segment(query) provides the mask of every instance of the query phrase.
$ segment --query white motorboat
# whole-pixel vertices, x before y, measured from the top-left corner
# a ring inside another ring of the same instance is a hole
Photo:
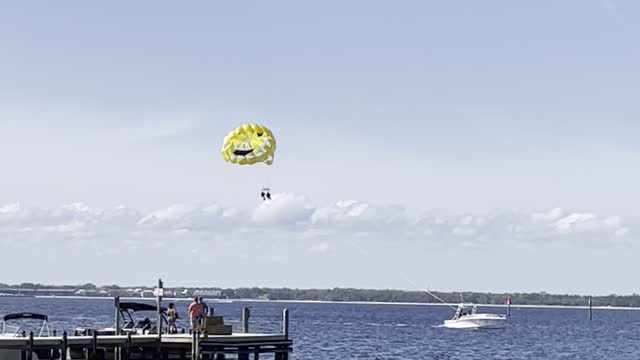
[[[37,320],[42,321],[38,333],[34,332],[34,337],[44,337],[51,336],[48,324],[48,317],[44,314],[26,313],[16,313],[5,315],[2,319],[2,328],[0,334],[0,338],[15,338],[28,336],[26,331],[32,328],[25,326],[26,321],[33,320]],[[23,351],[19,349],[0,349],[0,360],[21,360],[23,357]],[[43,349],[45,350],[34,351],[32,358],[36,360],[59,358],[60,354],[58,350]],[[9,324],[10,320],[13,323]]]
[[[501,314],[485,313],[477,313],[477,306],[473,304],[459,304],[457,309],[453,318],[449,320],[445,320],[443,326],[447,328],[458,329],[473,329],[496,328],[501,327],[506,320],[506,316]]]

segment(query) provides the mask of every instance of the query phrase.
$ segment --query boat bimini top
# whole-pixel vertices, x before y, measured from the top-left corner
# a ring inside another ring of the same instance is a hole
[[[158,309],[156,305],[136,302],[121,302],[118,309],[120,315],[124,322],[121,326],[121,330],[153,330],[156,326],[155,324],[146,321],[147,319],[140,321],[136,321],[133,316],[134,313],[139,312],[153,312],[157,313]],[[167,324],[166,313],[167,309],[165,307],[161,307],[162,319],[163,323]]]
[[[42,314],[23,312],[25,313],[14,313],[5,315],[2,320],[2,329],[1,334],[5,336],[12,336],[16,337],[21,335],[22,331],[22,327],[18,325],[8,324],[9,321],[16,320],[38,320],[42,321],[42,323],[38,336],[50,336],[50,332],[48,324],[48,316]]]

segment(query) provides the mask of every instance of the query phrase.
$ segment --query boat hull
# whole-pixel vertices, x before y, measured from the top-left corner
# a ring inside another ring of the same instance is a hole
[[[463,316],[459,319],[453,320],[444,320],[444,327],[454,329],[482,329],[499,328],[503,326],[506,320],[506,317],[502,315],[488,314],[477,314],[475,315]]]

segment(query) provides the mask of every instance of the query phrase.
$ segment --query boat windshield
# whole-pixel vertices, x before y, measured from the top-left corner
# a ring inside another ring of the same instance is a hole
[[[460,318],[461,317],[471,315],[475,315],[476,313],[476,305],[462,305],[462,304],[458,306],[453,318],[455,320]]]

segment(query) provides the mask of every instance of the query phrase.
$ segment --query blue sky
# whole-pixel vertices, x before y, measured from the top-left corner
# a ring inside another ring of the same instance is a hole
[[[373,1],[273,2],[193,2],[183,7],[167,2],[114,2],[104,5],[75,1],[45,5],[26,2],[0,5],[0,157],[0,204],[5,204],[4,237],[9,241],[28,227],[40,241],[59,241],[49,232],[92,225],[91,230],[76,235],[102,249],[115,246],[107,231],[111,217],[104,214],[122,205],[131,210],[122,237],[137,237],[141,230],[132,224],[157,211],[181,204],[206,203],[253,213],[263,211],[257,197],[265,178],[281,197],[273,212],[303,227],[281,234],[283,222],[259,222],[266,233],[310,242],[281,245],[291,252],[269,257],[273,273],[229,275],[226,285],[417,287],[374,268],[399,238],[412,243],[399,247],[391,264],[406,262],[405,253],[430,253],[424,266],[418,257],[406,272],[415,274],[439,269],[433,238],[414,238],[416,217],[449,215],[447,232],[436,234],[441,242],[451,237],[451,255],[473,242],[474,251],[489,257],[497,247],[506,252],[505,260],[519,265],[530,254],[517,244],[489,240],[504,236],[503,227],[520,226],[526,229],[527,244],[545,240],[539,255],[562,254],[541,273],[534,262],[498,285],[491,281],[501,267],[479,273],[483,281],[459,281],[449,274],[429,283],[442,289],[455,280],[462,288],[622,292],[635,290],[623,281],[603,282],[592,288],[580,285],[579,272],[555,276],[566,267],[586,271],[588,263],[562,263],[562,256],[585,252],[584,258],[604,265],[606,277],[628,270],[618,260],[637,247],[634,236],[640,182],[638,132],[640,64],[640,4],[630,1],[473,2]],[[314,225],[312,215],[339,208],[337,202],[352,199],[368,204],[381,222],[411,213],[391,235],[373,238],[365,245],[374,262],[348,280],[340,272],[361,261],[345,243],[363,234],[352,225],[329,237]],[[244,122],[262,122],[275,131],[279,147],[273,167],[237,168],[222,162],[218,152],[225,133]],[[82,277],[69,270],[52,279],[36,272],[17,275],[14,281],[90,281],[100,273]],[[478,223],[479,231],[456,230],[466,216],[489,218],[498,212],[511,216]],[[209,229],[188,240],[217,250],[219,230]],[[529,228],[531,217],[562,208],[545,222],[560,234]],[[69,203],[85,203],[71,215],[56,216]],[[174,239],[158,232],[150,242],[167,246]],[[289,269],[309,264],[297,279],[286,279]],[[581,230],[569,235],[563,225],[581,221]],[[477,269],[479,256],[469,256],[470,268]],[[477,242],[460,241],[457,236],[465,233]],[[109,251],[92,260],[109,262]],[[242,242],[227,250],[242,254]],[[171,231],[185,230],[182,222],[171,226]],[[258,251],[244,254],[248,260],[260,255]],[[158,277],[150,272],[136,281]],[[112,281],[128,282],[125,273]],[[318,231],[326,237],[312,239]]]

